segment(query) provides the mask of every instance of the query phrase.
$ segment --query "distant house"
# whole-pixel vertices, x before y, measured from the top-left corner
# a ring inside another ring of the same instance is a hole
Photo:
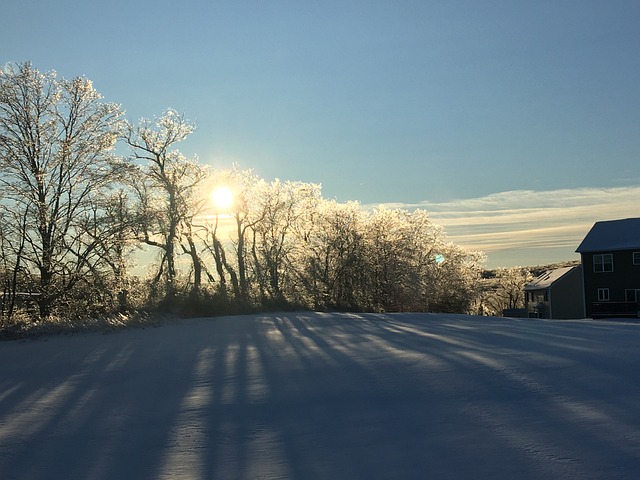
[[[640,310],[640,217],[620,220],[596,222],[575,252],[580,253],[583,269],[585,308],[585,316],[594,318],[613,317],[638,317]]]
[[[547,271],[525,286],[525,306],[529,317],[556,319],[572,319],[584,317],[584,307],[582,277],[582,266],[568,266]]]

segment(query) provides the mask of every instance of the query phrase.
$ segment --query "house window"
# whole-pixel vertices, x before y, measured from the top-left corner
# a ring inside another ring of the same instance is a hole
[[[636,303],[640,302],[640,289],[626,289],[625,292],[625,301],[628,302],[632,302]]]
[[[640,265],[640,252],[633,252],[633,264],[636,265]]]
[[[610,298],[609,293],[609,289],[607,288],[599,288],[598,291],[598,301],[609,301]]]
[[[595,273],[609,272],[613,272],[613,254],[597,254],[593,256],[593,267]]]

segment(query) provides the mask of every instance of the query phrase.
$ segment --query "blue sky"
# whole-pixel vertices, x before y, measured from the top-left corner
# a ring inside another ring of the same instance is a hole
[[[170,106],[197,123],[198,130],[179,148],[218,168],[228,168],[234,162],[268,179],[300,180],[322,184],[325,197],[371,205],[386,204],[426,207],[456,243],[488,251],[490,266],[525,265],[577,258],[573,252],[593,221],[640,215],[640,27],[640,2],[634,0],[388,1],[136,1],[4,0],[0,23],[0,63],[29,60],[40,70],[56,69],[64,77],[87,76],[107,100],[123,104],[130,119],[158,116]],[[557,233],[559,215],[577,202],[583,210],[579,222],[574,214],[563,217],[573,235]],[[551,235],[547,245],[536,241],[537,236]],[[516,210],[526,216],[521,224],[512,215]],[[491,211],[492,224],[483,212]]]

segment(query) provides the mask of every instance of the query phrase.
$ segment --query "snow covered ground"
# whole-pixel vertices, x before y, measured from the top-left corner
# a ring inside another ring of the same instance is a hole
[[[0,343],[0,477],[4,479],[259,479],[640,479],[640,324],[608,321],[551,321],[424,314],[365,315],[308,313],[290,313],[194,320],[164,327]]]

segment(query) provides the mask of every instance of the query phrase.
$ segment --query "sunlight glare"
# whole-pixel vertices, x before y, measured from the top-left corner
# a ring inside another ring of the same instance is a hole
[[[233,191],[232,193],[231,189],[225,186],[222,186],[215,189],[211,194],[211,198],[213,203],[217,209],[222,210],[228,210],[232,206],[234,198]]]

